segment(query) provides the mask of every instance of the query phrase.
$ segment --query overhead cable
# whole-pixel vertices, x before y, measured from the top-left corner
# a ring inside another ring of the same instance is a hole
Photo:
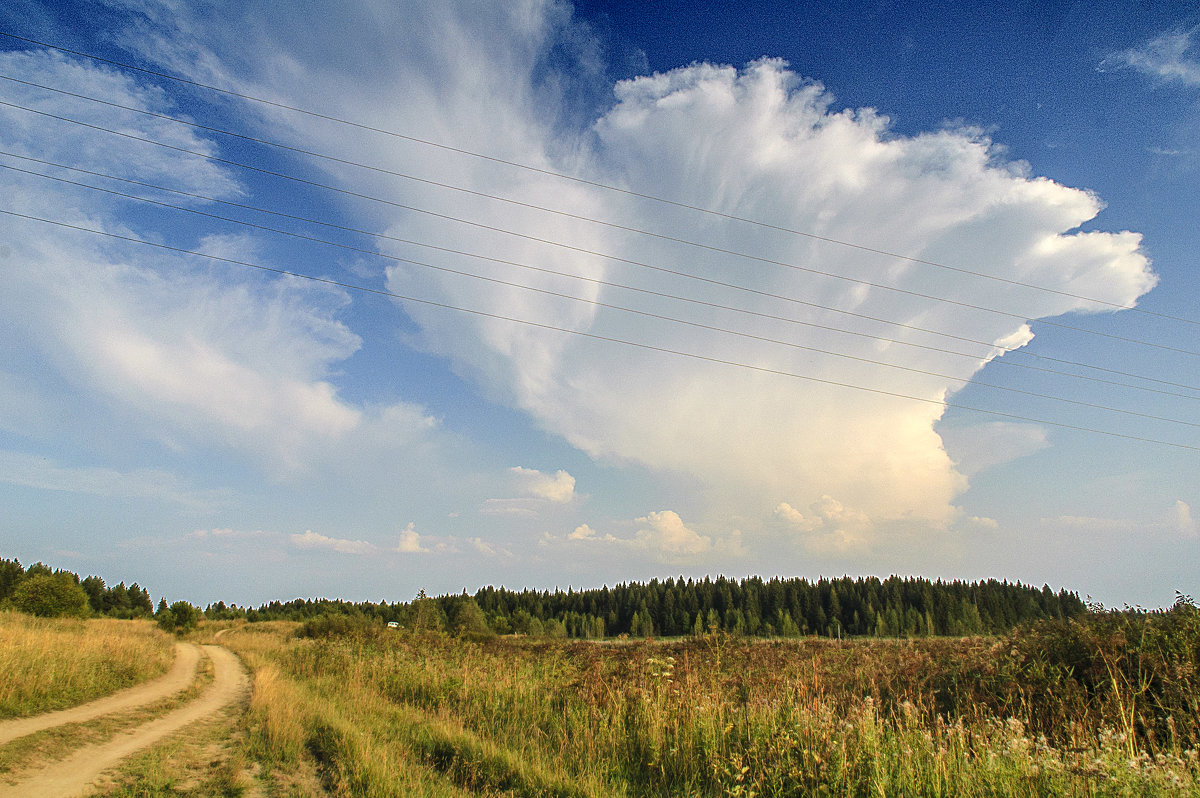
[[[230,201],[11,153],[0,150],[1,155],[201,200],[387,240],[566,278],[711,308],[836,332],[981,361],[988,356],[967,353],[843,329],[638,287],[456,249],[423,243],[403,238]],[[470,276],[474,275],[388,254],[283,230],[84,183],[53,176],[0,163],[1,168],[179,211],[384,258]],[[1076,379],[1200,401],[1200,396],[1169,391],[1082,375],[999,360],[995,362]],[[930,372],[921,373],[1003,390],[1016,390],[964,378]],[[871,363],[910,370],[906,367],[880,361],[866,360]],[[818,352],[861,360],[851,355],[814,349]],[[761,339],[789,346],[799,345],[773,339]],[[518,284],[503,283],[531,290],[541,290]],[[1133,374],[1125,374],[1134,378],[1159,381]],[[741,332],[721,330],[738,336]],[[619,310],[630,310],[619,306],[611,306]],[[591,301],[576,297],[570,297],[579,301]],[[1114,409],[1099,405],[1091,405],[1104,409]],[[1200,390],[1192,386],[1176,386]]]
[[[458,223],[552,246],[634,265],[657,268],[648,264],[593,250],[456,217],[291,175],[185,148],[148,138],[1,100],[0,105],[99,131],[271,176]],[[836,275],[782,262],[699,244],[693,245],[726,254],[821,275],[902,294],[1010,318],[1027,321],[1037,317],[992,308]],[[1040,324],[1152,348],[1200,357],[1199,352],[1038,318]],[[784,297],[706,278],[698,278],[715,284],[779,298]]]
[[[1148,310],[1136,306],[1101,300],[993,275],[813,233],[716,210],[528,164],[488,155],[470,150],[369,125],[181,77],[70,49],[1,31],[0,35],[44,47],[203,89],[371,132],[549,176],[725,219],[897,259],[1079,299],[1137,313],[1193,324],[1200,324],[1198,320]],[[226,131],[216,131],[232,135],[240,135]],[[185,124],[193,124],[184,120],[174,119]],[[140,109],[129,109],[146,113]]]
[[[335,286],[351,290],[385,296],[425,305],[615,344],[721,365],[739,368],[906,400],[1093,434],[1199,452],[1200,447],[1172,441],[1167,441],[1054,421],[874,388],[705,355],[557,326],[406,295],[395,292],[367,287],[178,247],[8,210],[0,209],[6,215],[165,250]]]
[[[307,235],[265,226],[158,201],[0,164],[0,168],[21,172],[175,210],[215,219],[371,256],[526,291],[691,327],[815,353],[976,386],[1126,415],[1185,426],[1200,427],[1200,423],[1166,417],[1090,402],[985,382],[969,378],[932,371],[753,334],[586,298],[451,268]]]
[[[193,121],[39,84],[0,74],[0,79],[96,103],[290,152],[474,196],[571,219],[723,254],[798,270],[811,274],[937,301],[958,304],[974,309],[998,312],[992,309],[839,274],[714,246],[679,237],[552,208],[385,168],[198,123]],[[908,258],[912,261],[932,265],[981,278],[1110,307],[1115,310],[1137,310],[1136,306],[1104,300],[979,272]],[[1174,320],[1195,324],[1200,322],[1182,317],[1168,317]],[[889,253],[864,247],[859,248],[895,257]]]

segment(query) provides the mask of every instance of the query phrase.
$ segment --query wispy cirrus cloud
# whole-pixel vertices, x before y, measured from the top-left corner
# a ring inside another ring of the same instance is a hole
[[[1042,519],[1042,524],[1049,527],[1057,526],[1086,532],[1127,534],[1133,536],[1148,536],[1184,539],[1195,539],[1200,533],[1200,526],[1193,517],[1190,505],[1182,500],[1177,500],[1168,510],[1157,513],[1156,517],[1149,519],[1133,518],[1077,516],[1068,515]]]
[[[44,457],[11,451],[0,451],[0,482],[42,490],[84,494],[103,497],[148,499],[182,506],[197,511],[212,511],[228,501],[228,491],[197,489],[171,472],[154,469],[140,469],[124,471],[104,467],[59,465]]]
[[[1102,61],[1099,68],[1103,70],[1128,68],[1157,77],[1167,82],[1178,82],[1191,87],[1200,86],[1200,51],[1197,47],[1196,40],[1200,26],[1185,30],[1177,30],[1164,33],[1138,47],[1129,49],[1109,56]]]

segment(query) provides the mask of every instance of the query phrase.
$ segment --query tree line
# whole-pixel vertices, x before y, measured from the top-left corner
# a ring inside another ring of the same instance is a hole
[[[81,579],[78,574],[60,569],[52,569],[39,561],[25,569],[17,559],[0,559],[0,607],[9,606],[31,614],[45,616],[78,616],[101,615],[120,618],[146,617],[153,614],[154,608],[149,592],[135,582],[127,587],[123,581],[109,587],[101,577],[91,576]]]
[[[635,637],[700,635],[715,632],[761,637],[844,636],[909,637],[913,636],[999,634],[1038,620],[1061,620],[1083,616],[1088,609],[1076,593],[994,580],[967,582],[893,576],[882,580],[877,577],[804,579],[720,578],[654,580],[595,589],[542,591],[484,587],[475,593],[429,597],[422,590],[411,602],[352,602],[330,599],[275,601],[253,608],[215,602],[202,611],[209,620],[286,620],[310,622],[326,615],[334,620],[308,625],[317,630],[363,623],[395,623],[405,627],[476,635],[519,634],[535,637],[596,639],[625,635]],[[16,560],[0,559],[0,604],[38,615],[101,615],[124,618],[154,616],[166,629],[193,626],[202,612],[184,601],[168,605],[164,597],[155,611],[148,591],[135,583],[109,586],[98,575],[85,577],[38,563],[25,568]]]
[[[993,580],[970,582],[893,577],[886,578],[788,579],[668,579],[587,590],[517,591],[487,586],[475,593],[429,597],[423,591],[411,602],[397,603],[299,599],[288,602],[272,602],[250,610],[216,604],[206,610],[207,617],[307,621],[326,616],[358,617],[379,622],[394,622],[406,627],[476,634],[520,634],[536,637],[596,639],[624,635],[637,637],[698,635],[716,631],[749,636],[794,637],[803,635],[904,637],[909,636],[998,634],[1037,620],[1075,618],[1088,612],[1077,593]]]

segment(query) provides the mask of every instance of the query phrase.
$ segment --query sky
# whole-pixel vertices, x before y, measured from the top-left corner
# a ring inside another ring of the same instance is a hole
[[[1109,606],[1170,606],[1178,592],[1200,596],[1200,274],[1200,13],[1192,3],[800,3],[444,2],[242,3],[145,0],[81,3],[12,1],[0,11],[0,556],[146,585],[157,599],[255,604],[304,596],[393,601],[490,585],[554,590],[678,576],[996,578],[1075,591]]]

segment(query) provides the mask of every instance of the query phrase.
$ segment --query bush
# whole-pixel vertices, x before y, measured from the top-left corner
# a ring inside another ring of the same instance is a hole
[[[202,611],[186,601],[176,601],[168,607],[163,599],[160,604],[155,616],[157,624],[165,631],[182,634],[195,628],[202,616]]]
[[[473,598],[464,596],[459,601],[453,615],[452,628],[456,635],[474,639],[494,636],[494,632],[488,624],[486,616]]]
[[[1171,610],[1158,612],[1133,610],[1097,612],[1078,620],[1039,623],[1023,633],[1013,634],[1012,643],[1025,696],[1035,729],[1064,728],[1064,720],[1086,727],[1088,719],[1097,719],[1121,733],[1132,750],[1147,747],[1153,751],[1178,745],[1188,749],[1200,745],[1200,612],[1187,597],[1182,597]]]
[[[300,626],[296,633],[298,637],[317,638],[328,638],[375,635],[383,628],[379,619],[357,614],[326,614],[309,619]]]
[[[72,574],[61,572],[56,574],[36,573],[25,577],[15,588],[12,595],[12,602],[15,608],[29,614],[46,617],[74,616],[79,618],[89,614],[88,596],[75,580]]]

